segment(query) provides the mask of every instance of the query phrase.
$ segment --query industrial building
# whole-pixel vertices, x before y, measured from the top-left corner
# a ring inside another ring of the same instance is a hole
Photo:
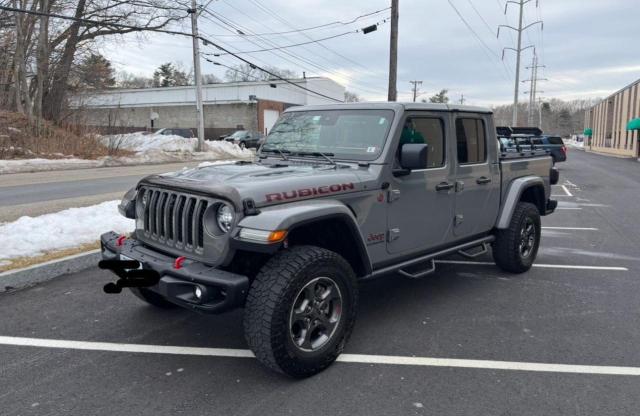
[[[345,88],[328,78],[312,77],[301,79],[291,80],[296,86],[280,80],[205,84],[202,91],[205,133],[205,139],[214,139],[224,134],[243,129],[267,133],[280,115],[286,108],[299,105],[328,104],[344,101]],[[197,129],[195,86],[176,87],[133,89],[117,89],[82,95],[74,97],[72,103],[76,116],[83,124],[95,127],[104,133],[115,133],[175,127]]]
[[[621,156],[634,157],[640,158],[639,131],[634,129],[632,121],[640,117],[640,79],[614,93],[587,111],[585,117],[585,134],[590,137],[584,147],[589,150]]]

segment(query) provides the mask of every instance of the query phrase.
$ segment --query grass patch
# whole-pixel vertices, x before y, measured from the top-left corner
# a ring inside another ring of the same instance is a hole
[[[100,248],[100,242],[94,242],[71,248],[53,251],[34,257],[22,257],[6,260],[10,263],[3,265],[0,264],[0,272],[3,272],[11,270],[19,269],[69,256]]]
[[[58,159],[73,157],[84,159],[94,159],[105,156],[130,156],[133,152],[107,146],[100,142],[91,127],[73,124],[63,124],[57,125],[43,119],[39,124],[22,114],[13,112],[0,111],[0,159],[22,159],[35,158]]]

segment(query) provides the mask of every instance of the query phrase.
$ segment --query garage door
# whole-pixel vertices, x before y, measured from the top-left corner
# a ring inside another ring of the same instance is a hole
[[[264,118],[264,134],[268,134],[278,118],[280,113],[276,110],[264,110],[263,116]]]

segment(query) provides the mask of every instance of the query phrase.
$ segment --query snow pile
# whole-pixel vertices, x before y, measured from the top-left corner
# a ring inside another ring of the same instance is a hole
[[[241,159],[252,159],[255,155],[252,150],[239,148],[236,144],[223,141],[216,141],[212,142],[205,142],[208,150],[204,152],[182,151],[167,151],[148,145],[143,146],[148,150],[137,152],[133,157],[105,157],[95,160],[71,159],[30,159],[0,160],[0,174],[57,170],[105,167],[150,164],[187,162],[196,161],[234,162]],[[130,143],[136,143],[133,139]],[[188,139],[180,138],[184,140],[194,140]]]
[[[125,233],[133,231],[135,227],[134,220],[125,218],[118,213],[117,206],[120,201],[109,201],[97,205],[81,208],[72,208],[55,213],[34,217],[25,216],[13,222],[0,224],[0,234],[3,240],[3,249],[0,253],[0,261],[26,256],[30,257],[40,255],[48,252],[71,248],[98,241],[101,234],[112,230],[118,233]]]
[[[165,135],[145,134],[141,132],[134,133],[107,136],[103,136],[99,139],[106,147],[135,151],[138,155],[147,153],[170,152],[196,153],[198,138],[186,138],[176,135]],[[205,141],[206,150],[202,154],[212,154],[208,157],[217,159],[234,157],[237,158],[249,158],[253,156],[253,152],[246,149],[242,149],[233,143],[225,141]]]

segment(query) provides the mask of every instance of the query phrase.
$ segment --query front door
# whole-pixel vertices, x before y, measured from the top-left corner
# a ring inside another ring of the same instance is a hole
[[[427,169],[413,171],[408,175],[394,177],[390,185],[389,194],[387,249],[389,253],[403,253],[408,254],[429,249],[444,244],[450,239],[454,204],[454,186],[450,158],[451,150],[444,132],[449,131],[449,119],[435,113],[418,113],[408,113],[405,120],[403,131],[396,155],[398,155],[401,145],[408,143],[426,143],[428,147]],[[396,156],[396,164],[399,165],[399,156]]]
[[[454,227],[454,235],[458,238],[470,237],[492,229],[498,214],[500,197],[500,178],[499,165],[497,159],[497,141],[495,135],[489,134],[487,120],[480,115],[461,115],[455,118],[456,150],[456,174],[455,178],[456,192]],[[488,156],[496,153],[495,157]]]

